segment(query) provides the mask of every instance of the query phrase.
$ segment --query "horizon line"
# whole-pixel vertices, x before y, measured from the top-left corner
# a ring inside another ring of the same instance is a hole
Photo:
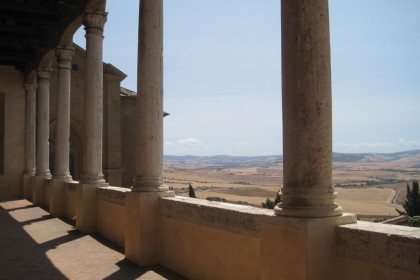
[[[164,156],[183,157],[220,157],[225,156],[232,157],[268,157],[283,156],[283,154],[275,154],[255,155],[233,155],[225,154],[205,155],[198,155],[186,154],[182,155],[164,154]],[[350,154],[354,155],[369,154],[377,154],[386,155],[402,153],[416,152],[420,152],[420,149],[415,149],[413,150],[406,150],[394,152],[334,152],[333,150],[332,154]]]

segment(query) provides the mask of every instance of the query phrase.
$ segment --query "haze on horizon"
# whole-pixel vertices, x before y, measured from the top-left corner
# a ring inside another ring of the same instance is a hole
[[[216,0],[165,0],[164,69],[165,110],[171,114],[165,121],[165,155],[218,155],[222,154],[248,156],[282,154],[281,62],[280,0],[232,0],[228,1]],[[350,1],[330,1],[330,17],[333,105],[333,151],[347,153],[372,152],[393,152],[420,149],[420,115],[418,105],[420,101],[420,35],[418,37],[420,4],[418,0],[354,0]],[[113,64],[128,75],[121,85],[136,91],[138,0],[107,0],[108,21],[105,26],[104,61]],[[84,48],[84,32],[81,28],[75,37],[75,42]]]

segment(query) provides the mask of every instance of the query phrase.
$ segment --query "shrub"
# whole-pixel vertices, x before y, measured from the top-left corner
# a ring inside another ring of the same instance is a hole
[[[411,227],[416,227],[420,228],[420,216],[414,216],[416,217],[412,217],[408,218],[407,225]]]

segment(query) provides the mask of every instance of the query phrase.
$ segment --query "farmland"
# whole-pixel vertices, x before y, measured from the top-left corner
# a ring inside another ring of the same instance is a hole
[[[245,157],[219,156],[210,157],[176,156],[165,156],[164,175],[165,184],[175,191],[177,195],[188,196],[188,185],[192,183],[197,197],[203,199],[210,197],[222,198],[228,202],[253,205],[259,207],[268,198],[273,200],[283,183],[283,156]],[[336,201],[343,207],[344,211],[358,214],[362,216],[393,216],[397,214],[394,208],[402,209],[401,202],[405,199],[407,182],[420,179],[420,151],[410,151],[401,153],[387,154],[334,154],[333,161],[333,183],[338,194]]]

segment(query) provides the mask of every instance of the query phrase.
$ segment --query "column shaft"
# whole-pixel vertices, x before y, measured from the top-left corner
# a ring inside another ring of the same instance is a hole
[[[104,182],[102,170],[102,140],[103,118],[103,28],[106,21],[106,13],[95,11],[95,12],[86,12],[83,23],[86,31],[86,58],[85,81],[84,118],[83,151],[83,169],[81,181],[84,183],[99,183]]]
[[[133,191],[159,191],[159,187],[162,185],[163,167],[163,0],[140,0],[139,31],[138,54],[138,81],[137,88],[138,92],[137,103],[137,139],[136,162],[136,177],[134,181]]]
[[[60,179],[71,180],[71,176],[69,172],[70,134],[70,100],[71,78],[71,59],[74,53],[74,48],[59,48],[56,50],[58,78],[57,85],[56,116],[55,153],[55,168],[53,176],[54,179]]]
[[[303,217],[324,217],[341,215],[341,208],[334,201],[335,194],[332,184],[332,121],[329,23],[328,0],[309,1],[305,0],[283,0],[281,8],[282,14],[282,58],[283,124],[284,173],[283,202],[276,209],[276,213],[280,215]]]
[[[46,178],[51,178],[51,174],[49,168],[49,108],[50,70],[40,69],[37,71],[38,77],[37,102],[37,116],[36,151],[36,176],[40,176]]]
[[[30,175],[35,175],[36,151],[36,116],[36,90],[37,86],[35,82],[33,83],[25,84],[26,98],[26,104],[25,127],[25,174]]]

